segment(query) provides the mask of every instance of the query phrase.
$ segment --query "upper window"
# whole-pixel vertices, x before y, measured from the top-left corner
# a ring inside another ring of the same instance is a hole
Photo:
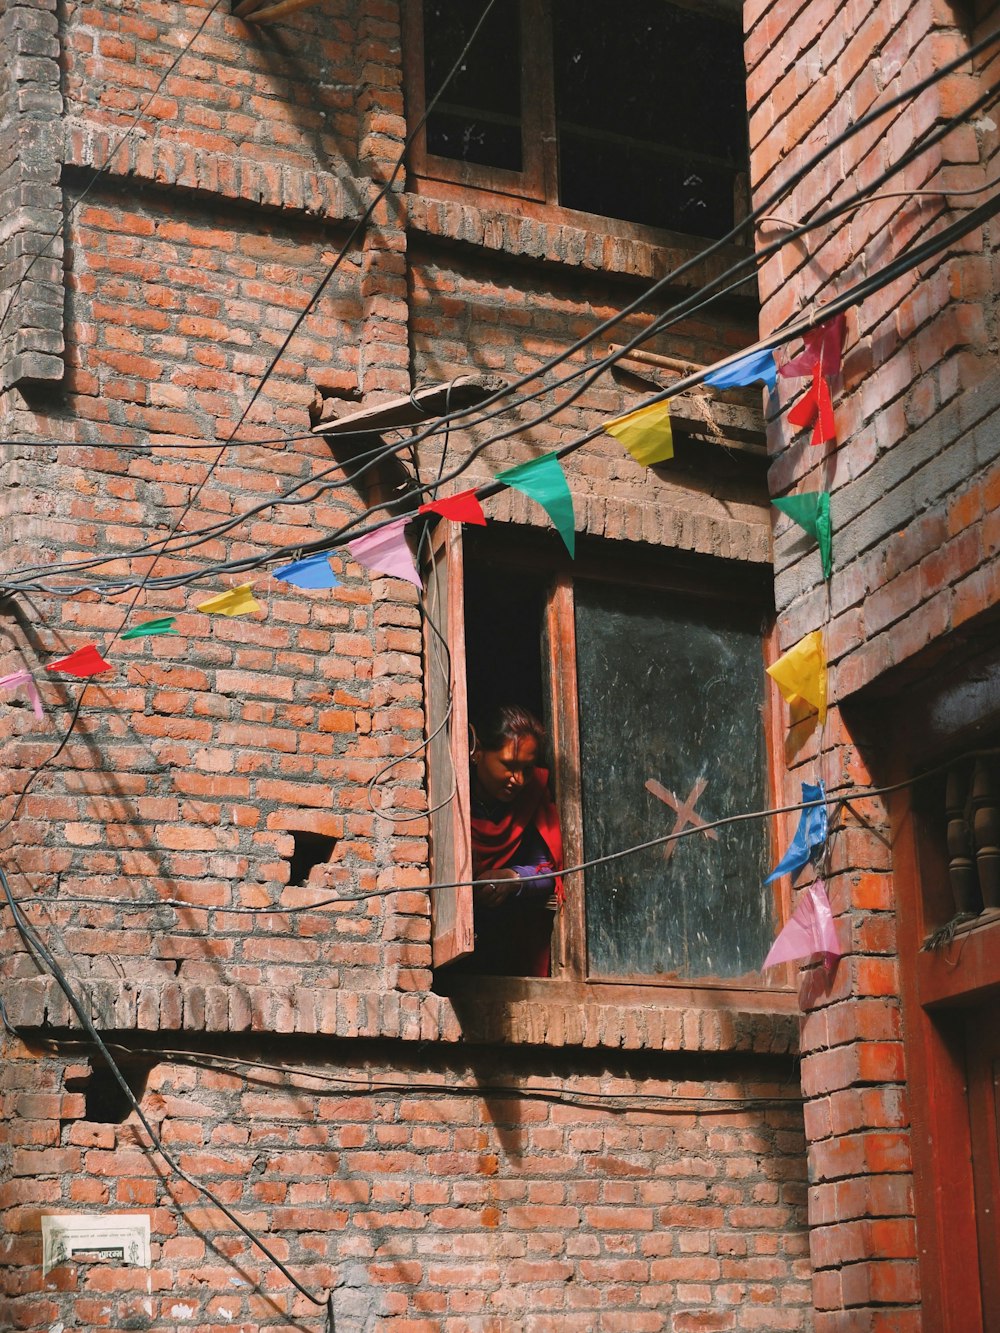
[[[630,0],[625,9],[602,0],[499,0],[414,146],[416,174],[523,196],[562,207],[706,237],[721,236],[746,214],[747,139],[742,31],[738,6]],[[411,116],[415,118],[445,79],[472,31],[479,9],[467,0],[411,0],[407,51]]]
[[[672,830],[770,806],[765,720],[764,634],[768,603],[767,583],[750,572],[728,574],[724,587],[694,570],[654,569],[648,550],[640,568],[613,564],[605,550],[580,551],[572,564],[528,533],[505,528],[502,541],[442,524],[435,533],[428,614],[450,642],[450,662],[431,631],[428,641],[429,716],[432,732],[447,712],[451,680],[451,745],[441,729],[429,755],[434,879],[441,883],[470,877],[469,722],[506,703],[523,706],[545,720],[550,739],[551,783],[560,814],[566,865],[594,861]],[[777,902],[764,884],[772,853],[767,819],[744,821],[597,865],[566,878],[566,899],[552,938],[552,976],[567,980],[737,984],[756,974],[773,939]],[[475,972],[473,891],[434,892],[436,965],[472,954],[462,969]]]

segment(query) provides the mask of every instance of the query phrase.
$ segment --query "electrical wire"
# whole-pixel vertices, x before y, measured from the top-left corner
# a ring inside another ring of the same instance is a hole
[[[150,548],[144,547],[105,556],[96,556],[58,566],[30,566],[13,572],[0,581],[0,590],[25,590],[42,591],[58,595],[74,595],[85,590],[103,591],[108,595],[117,595],[135,586],[134,581],[123,579],[62,586],[24,580],[26,576],[36,571],[48,574],[82,568],[91,568],[147,553]],[[297,551],[317,552],[334,548],[345,540],[350,532],[381,506],[377,505],[356,516],[336,532],[317,542],[281,548],[265,555],[218,563],[192,573],[168,576],[157,580],[147,579],[145,586],[172,588],[189,584],[220,573],[244,572],[284,558]],[[311,504],[326,487],[320,484],[323,479],[339,469],[334,467],[297,483],[281,497],[268,500],[197,533],[184,535],[183,545],[172,547],[171,554],[190,549],[239,526],[250,518],[278,504]],[[807,316],[802,316],[753,345],[672,384],[669,388],[646,400],[641,406],[649,406],[704,382],[707,375],[754,350],[777,346],[798,336],[831,316],[831,306]],[[459,469],[447,475],[444,480],[454,479],[488,446],[547,420],[566,408],[591,385],[607,366],[627,355],[629,350],[650,335],[646,329],[612,355],[565,378],[560,384],[586,373],[586,382],[555,407],[525,425],[521,424],[481,442],[465,460]],[[358,479],[369,467],[404,448],[420,442],[430,432],[425,432],[409,441],[374,450],[356,472],[334,484],[339,486]],[[813,222],[800,226],[795,233],[768,247],[758,258],[765,258],[779,246],[790,243],[815,226],[824,225],[834,213],[860,206],[855,196],[841,205],[825,213]],[[657,330],[662,329],[709,304],[719,294],[710,294],[696,301],[693,297],[657,321]],[[429,489],[423,485],[392,501],[396,507],[406,498],[417,498]],[[353,535],[363,535],[396,520],[395,513]],[[576,442],[576,448],[603,434],[603,425]],[[295,491],[316,486],[316,493],[292,499]],[[744,279],[738,278],[725,292],[742,285]],[[569,445],[557,452],[559,457],[573,450]],[[848,305],[856,300],[848,294]]]
[[[994,42],[1000,34],[992,34],[964,55],[909,89],[905,90],[879,107],[875,108],[859,121],[853,124],[836,139],[813,156],[809,163],[798,169],[787,183],[768,200],[764,201],[752,214],[725,237],[714,243],[701,253],[661,279],[632,303],[593,330],[554,358],[550,358],[543,366],[523,377],[505,390],[500,391],[491,399],[487,399],[485,404],[478,404],[473,407],[460,409],[450,415],[450,420],[457,420],[480,411],[485,405],[514,391],[520,386],[557,365],[603,332],[607,332],[616,323],[648,300],[652,294],[658,291],[669,281],[715,252],[718,248],[736,235],[759,216],[763,216],[765,211],[778,198],[795,185],[812,163],[820,161],[823,156],[839,147],[842,142],[891,109],[902,101],[916,96],[939,78],[944,77],[965,60],[970,58]],[[932,132],[928,138],[910,150],[895,166],[882,174],[878,181],[886,179],[905,162],[909,161],[949,131],[952,126],[962,121],[994,94],[996,88],[991,88],[971,105]],[[817,225],[835,215],[839,210],[851,208],[852,204],[848,201],[829,210],[812,224],[804,224],[799,230],[801,234],[807,225]],[[609,362],[626,354],[629,348],[651,336],[653,330],[646,330],[613,357],[603,359]],[[270,373],[288,343],[287,338],[275,359],[265,373],[257,387],[256,394]],[[443,426],[440,421],[421,435],[415,436],[416,441],[440,430]],[[137,549],[133,552],[119,553],[116,558],[120,559],[130,555],[138,555],[147,551],[149,547]],[[510,434],[519,432],[515,430],[504,433],[484,443],[493,443],[500,439],[508,438]],[[742,264],[759,262],[760,256],[751,256]],[[324,285],[332,275],[332,265],[324,280]],[[310,300],[314,302],[322,288],[322,284]],[[414,134],[422,127],[419,123],[413,132]],[[789,241],[796,238],[791,235],[784,240]],[[873,189],[879,182],[875,182],[869,189]],[[102,563],[108,563],[108,557]],[[526,428],[522,425],[517,430]],[[236,428],[242,423],[243,417]],[[548,419],[544,417],[539,420]]]
[[[663,401],[704,382],[706,376],[753,351],[780,346],[830,318],[837,308],[847,308],[897,278],[901,270],[889,265],[887,277],[867,279],[824,308],[796,319],[745,349],[672,383],[670,387],[645,400],[642,407]],[[355,533],[354,529],[381,506],[377,505],[356,516],[332,534],[312,542],[283,547],[263,555],[216,563],[192,573],[166,576],[155,580],[148,576],[142,586],[176,588],[222,573],[246,572],[298,552],[318,553],[338,548],[352,532],[356,536],[377,530],[398,518],[394,513]],[[224,534],[277,504],[311,504],[325,488],[322,480],[341,469],[333,467],[299,482],[278,499],[269,499],[197,533],[183,535],[183,545],[171,547],[172,556]],[[116,596],[135,587],[135,581],[125,578],[59,586],[26,577],[36,571],[52,576],[53,566],[27,566],[0,579],[0,591],[39,591],[61,596],[94,590]],[[645,330],[613,355],[586,369],[588,379],[568,398],[528,424],[533,425],[546,421],[571,403],[590,386],[603,370],[648,336]],[[435,482],[435,487],[456,478],[489,446],[520,432],[526,427],[521,424],[477,444],[458,467]],[[94,567],[149,553],[149,546],[59,565],[54,572]],[[989,202],[971,211],[943,235],[942,249],[991,214]],[[709,304],[717,295],[710,294],[695,302],[693,297],[657,322],[661,329]],[[358,479],[368,467],[408,445],[404,443],[373,450],[357,471],[338,481],[336,487]],[[854,198],[768,247],[767,254],[806,233],[813,226],[824,225],[836,210],[858,206]],[[555,452],[561,458],[604,433],[603,424]],[[897,264],[911,253],[917,254],[909,268],[933,256],[932,250],[920,250],[915,241],[898,257]],[[396,507],[405,499],[417,499],[431,488],[420,485],[392,502]],[[502,483],[477,490],[480,499],[504,488]],[[308,487],[317,489],[294,500],[294,493]],[[426,438],[426,431],[408,443],[415,444]],[[739,276],[727,291],[745,281]],[[449,424],[457,414],[448,414]]]
[[[828,794],[825,800],[815,799],[736,814],[691,826],[585,860],[560,871],[562,876],[580,873],[617,860],[735,824],[813,809],[820,805],[850,808],[852,802],[879,798],[916,785],[946,771],[957,763],[1000,754],[998,748],[980,748],[964,752],[896,783],[877,787],[846,789]],[[188,911],[218,912],[228,915],[297,915],[328,906],[390,896],[394,894],[415,891],[430,894],[437,891],[468,887],[476,888],[494,882],[491,878],[432,883],[428,885],[379,889],[362,893],[322,898],[310,903],[285,906],[208,906],[181,899],[161,898],[146,900],[63,894],[47,898],[19,899],[20,905],[72,903],[103,906],[107,905],[136,910],[166,907]],[[520,878],[526,883],[551,877],[545,872]]]
[[[149,1138],[151,1147],[162,1159],[174,1174],[206,1198],[249,1240],[274,1264],[300,1294],[317,1306],[327,1306],[327,1297],[318,1297],[301,1282],[260,1237],[231,1210],[209,1187],[185,1170],[162,1142],[90,1017],[83,1002],[78,996],[59,964],[37,932],[23,916],[11,891],[5,872],[0,867],[0,887],[21,940],[39,968],[54,979],[65,996],[82,1027],[106,1064],[132,1108]]]
[[[611,1093],[598,1090],[570,1089],[558,1084],[483,1082],[464,1083],[414,1079],[402,1080],[363,1078],[325,1072],[319,1069],[233,1056],[214,1051],[105,1043],[124,1060],[140,1058],[215,1070],[230,1067],[285,1075],[290,1082],[280,1085],[265,1079],[254,1080],[257,1086],[298,1088],[290,1079],[330,1085],[331,1091],[313,1087],[306,1089],[318,1096],[370,1095],[403,1094],[447,1098],[455,1096],[483,1100],[493,1097],[515,1097],[624,1114],[636,1111],[653,1111],[665,1114],[711,1113],[722,1114],[800,1106],[803,1099],[801,1091],[775,1096],[723,1097],[665,1093]],[[55,1054],[93,1049],[90,1042],[71,1039],[48,1039],[32,1044]],[[25,1035],[8,1023],[8,1029],[22,1041]]]

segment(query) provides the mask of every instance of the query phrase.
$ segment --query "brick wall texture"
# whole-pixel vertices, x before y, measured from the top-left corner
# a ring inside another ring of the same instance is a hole
[[[814,449],[784,418],[805,385],[781,380],[768,425],[771,495],[829,490],[834,534],[834,573],[825,586],[815,548],[787,518],[775,521],[775,581],[779,645],[784,651],[813,629],[824,630],[833,706],[825,732],[798,725],[787,732],[788,798],[821,776],[831,796],[885,777],[893,758],[865,700],[880,695],[882,714],[902,682],[989,624],[997,597],[996,497],[1000,471],[997,428],[996,219],[848,311],[842,375],[833,382],[838,445]],[[827,883],[845,956],[829,986],[814,976],[805,980],[802,1076],[810,1175],[810,1243],[816,1330],[905,1330],[944,1327],[922,1308],[918,1263],[935,1243],[915,1223],[907,1026],[902,1019],[896,912],[903,901],[909,912],[919,886],[893,872],[893,831],[884,801],[868,800],[844,811],[831,841]],[[830,145],[830,154],[769,211],[782,220],[762,223],[764,241],[852,191],[870,187],[912,147],[972,101],[996,76],[995,54],[963,68],[841,145],[833,141],[881,100],[923,79],[996,26],[996,7],[932,4],[750,4],[745,7],[754,202],[768,198],[811,153]],[[982,199],[998,148],[993,110],[970,117],[877,186],[874,198],[770,258],[761,268],[762,328],[766,331],[885,267],[908,245],[934,234]]]
[[[112,597],[56,580],[4,605],[0,673],[28,665],[42,681],[44,721],[11,694],[3,704],[2,853],[14,889],[120,1056],[162,1141],[320,1295],[334,1288],[338,1330],[799,1330],[810,1324],[802,1115],[790,1004],[711,1008],[633,992],[603,1003],[515,994],[464,1008],[431,990],[422,648],[416,590],[335,556],[336,596],[256,578],[262,612],[235,620],[199,615],[196,603],[243,580],[238,572],[171,588],[171,578],[307,542],[357,519],[364,503],[309,422],[318,389],[365,405],[461,373],[531,373],[693,251],[683,237],[664,248],[639,230],[521,213],[513,202],[421,192],[401,173],[272,368],[277,350],[397,160],[406,132],[399,5],[385,0],[332,0],[264,30],[202,5],[55,6],[28,0],[3,12],[3,43],[18,57],[3,77],[3,188],[11,201],[2,282],[17,297],[3,329],[3,569],[78,561],[80,576],[162,580]],[[220,1213],[147,1151],[136,1115],[108,1108],[106,1072],[91,1064],[66,998],[36,967],[4,914],[3,967],[8,1033],[3,1068],[3,1325],[18,1329],[319,1329],[325,1320]],[[763,467],[681,464],[673,474],[644,472],[606,439],[568,464],[580,531],[613,543],[650,542],[721,566],[770,559]],[[142,1212],[152,1219],[152,1269],[83,1262],[40,1274],[40,1215],[56,1212]],[[474,483],[636,406],[647,387],[607,374],[556,417],[485,451],[469,476]],[[56,756],[83,686],[45,677],[44,663],[91,640],[107,647],[134,596],[134,619],[176,615],[176,637],[113,642],[114,674],[89,685],[71,738]],[[652,350],[705,364],[753,338],[755,309],[746,294],[656,337]],[[620,342],[737,255],[732,250],[659,297],[612,336]],[[503,496],[489,510],[502,524],[546,524],[524,497]],[[292,876],[297,836],[328,837],[330,860]],[[379,805],[399,818],[376,818],[366,784],[394,759]],[[449,447],[464,452],[486,437],[486,427],[453,432]],[[572,370],[606,353],[604,343],[573,355]],[[18,289],[26,253],[49,251]],[[13,810],[33,767],[48,763]]]
[[[198,601],[243,581],[238,569],[187,586],[170,580],[306,543],[358,519],[364,504],[309,423],[318,390],[367,405],[458,374],[529,374],[694,251],[694,242],[397,177],[274,365],[307,300],[394,168],[407,132],[400,5],[391,0],[330,0],[264,29],[207,6],[49,4],[22,0],[0,14],[7,68],[0,78],[0,295],[12,304],[0,330],[2,570],[39,566],[43,586],[0,606],[0,675],[27,665],[40,679],[46,717],[38,721],[20,694],[3,696],[0,848],[15,892],[120,1054],[162,1139],[316,1291],[334,1287],[339,1330],[714,1333],[747,1329],[901,1333],[921,1327],[890,865],[876,804],[832,842],[829,884],[847,956],[824,991],[806,974],[801,1049],[788,986],[741,1005],[623,987],[620,999],[542,998],[526,987],[464,1007],[432,990],[420,616],[415,589],[335,555],[336,596],[253,576],[263,611],[233,621],[197,613]],[[771,559],[769,496],[821,482],[834,493],[837,568],[827,603],[816,559],[779,517],[774,538],[779,647],[828,622],[834,699],[853,697],[930,641],[986,612],[993,601],[990,514],[997,485],[991,236],[978,233],[850,314],[835,454],[810,451],[783,423],[788,383],[770,409],[770,469],[680,454],[674,470],[641,470],[607,437],[566,460],[579,532],[609,545],[664,547],[717,572]],[[0,1266],[6,1323],[17,1329],[319,1329],[323,1318],[224,1218],[147,1151],[136,1116],[110,1113],[69,1006],[28,956],[5,911],[2,964],[9,1031],[4,1039]],[[756,198],[874,102],[958,52],[967,39],[944,4],[829,4],[746,4],[752,173]],[[925,196],[872,203],[760,267],[764,331],[884,260],[963,202]],[[812,172],[774,211],[796,221],[845,182],[864,184],[992,73],[958,75]],[[153,1227],[151,1270],[81,1262],[40,1276],[41,1213],[147,1212]],[[475,484],[636,406],[647,388],[606,374],[559,413],[487,448],[460,484]],[[706,364],[754,340],[758,313],[744,292],[657,335],[647,350]],[[985,122],[953,132],[885,189],[968,189],[988,179],[994,132]],[[789,796],[820,764],[830,790],[868,778],[858,734],[836,707],[823,737],[793,738],[786,751]],[[177,636],[113,643],[114,673],[88,685],[70,740],[60,749],[84,687],[45,676],[44,663],[87,642],[109,643],[134,599],[133,620],[176,615]],[[619,343],[742,254],[730,248],[659,294],[611,335]],[[545,525],[537,506],[510,491],[490,503],[497,524]],[[292,858],[305,833],[330,839],[331,857],[293,883]],[[149,585],[102,596],[83,587],[91,575]],[[455,455],[485,439],[483,426],[452,432]],[[55,562],[78,562],[80,583],[43,574]],[[393,766],[375,815],[367,783]],[[574,370],[606,352],[603,342],[571,355]],[[417,460],[425,475],[440,457],[428,443]]]

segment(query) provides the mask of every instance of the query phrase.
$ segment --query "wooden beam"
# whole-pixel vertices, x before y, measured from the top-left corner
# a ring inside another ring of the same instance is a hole
[[[265,23],[279,19],[317,4],[320,0],[278,0],[274,4],[263,3],[259,0],[242,0],[233,11],[234,15],[248,22]]]
[[[622,345],[611,343],[608,351],[618,356],[621,362],[633,362],[674,372],[683,377],[706,369],[705,365],[631,348],[627,353]]]
[[[325,397],[314,415],[312,429],[313,433],[344,434],[365,431],[381,431],[412,425],[457,409],[473,406],[507,387],[507,382],[499,376],[460,376],[446,383],[429,386],[384,403],[366,407],[343,416],[337,415],[343,400]]]

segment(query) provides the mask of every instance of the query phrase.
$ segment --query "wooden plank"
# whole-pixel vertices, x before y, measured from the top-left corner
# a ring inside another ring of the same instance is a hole
[[[700,385],[671,398],[671,422],[675,432],[691,435],[761,457],[766,457],[765,431],[762,408],[735,401],[720,400],[709,396]],[[634,352],[621,357],[616,363],[617,367],[644,380],[655,390],[669,389],[669,385],[649,378],[648,372],[650,368],[682,375],[703,369],[695,364],[653,354]],[[619,350],[613,343],[610,349]]]
[[[364,431],[381,431],[415,424],[451,411],[475,405],[507,387],[507,382],[499,376],[462,376],[445,383],[429,386],[380,404],[362,408],[345,416],[337,415],[343,400],[325,397],[312,427],[313,433],[340,434]]]
[[[576,654],[572,583],[570,575],[558,574],[547,605],[545,623],[550,711],[550,747],[554,761],[556,795],[559,806],[565,865],[579,864],[583,859],[583,849],[577,697]],[[585,887],[582,873],[566,877],[566,902],[558,917],[553,935],[553,978],[584,978],[586,973]]]
[[[618,356],[619,362],[634,362],[642,365],[655,367],[677,373],[683,377],[707,369],[704,365],[635,348],[626,352],[623,345],[610,343],[609,352]]]
[[[425,668],[428,745],[427,766],[433,881],[458,885],[431,893],[433,966],[441,967],[474,951],[473,891],[467,882],[472,876],[470,814],[469,743],[465,669],[465,650],[461,526],[442,522],[433,531],[430,556],[424,571],[428,615],[425,619]],[[430,624],[430,616],[446,640],[449,652],[440,641]],[[450,719],[444,726],[450,702]]]
[[[244,4],[240,5],[235,12],[247,22],[260,23],[272,22],[304,9],[312,7],[319,3],[319,0],[279,0],[277,4],[263,5],[256,9],[252,7],[248,10]]]
[[[952,1003],[968,1004],[984,1000],[990,995],[1000,995],[1000,909],[986,910],[976,919],[958,926],[952,943],[932,951],[918,953],[917,972],[920,1002],[926,1007]]]

